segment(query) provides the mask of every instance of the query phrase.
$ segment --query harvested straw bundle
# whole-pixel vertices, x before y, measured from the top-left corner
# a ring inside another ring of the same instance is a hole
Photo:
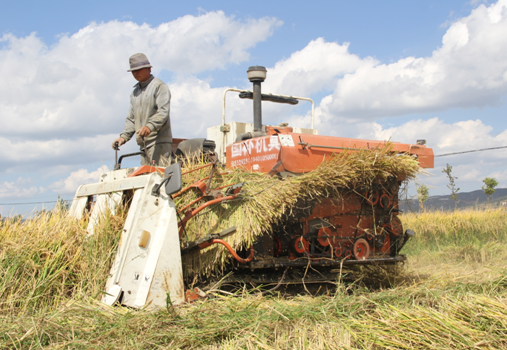
[[[355,151],[348,151],[331,155],[314,171],[298,176],[282,179],[265,174],[247,171],[240,168],[213,175],[210,187],[214,189],[223,187],[229,184],[245,183],[238,198],[210,206],[187,222],[186,231],[189,241],[193,241],[210,233],[216,233],[233,226],[237,226],[237,232],[225,239],[236,250],[249,247],[260,235],[272,231],[274,227],[290,215],[299,200],[316,200],[327,197],[341,198],[342,193],[353,190],[364,192],[365,189],[369,189],[375,181],[386,180],[391,177],[406,180],[414,178],[420,170],[417,160],[410,156],[393,154],[390,144],[383,148]],[[186,277],[203,274],[207,275],[223,269],[232,258],[222,245],[215,245],[202,251],[183,256],[184,273]],[[184,214],[190,203],[194,208],[206,202],[209,198],[198,199],[204,195],[199,189],[193,188],[175,197],[176,207]],[[210,167],[199,169],[202,164],[187,164],[185,170],[198,169],[183,176],[184,187],[203,179],[207,183],[210,172]]]

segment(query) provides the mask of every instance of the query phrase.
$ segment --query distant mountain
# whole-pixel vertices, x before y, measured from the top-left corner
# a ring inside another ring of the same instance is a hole
[[[457,201],[458,199],[457,208],[461,209],[479,207],[477,208],[482,208],[486,206],[494,207],[502,205],[502,201],[507,207],[507,188],[497,188],[494,194],[491,196],[489,206],[487,197],[482,190],[475,190],[477,191],[458,193]],[[430,196],[424,204],[425,209],[430,210],[438,210],[447,211],[455,209],[455,204],[450,195],[441,195],[439,196]],[[400,201],[400,209],[406,212],[414,211],[416,212],[420,210],[419,206],[419,202],[416,198],[411,200],[406,200]]]

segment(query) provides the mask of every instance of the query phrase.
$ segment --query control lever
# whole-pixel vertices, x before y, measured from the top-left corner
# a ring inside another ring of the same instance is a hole
[[[119,143],[117,142],[114,143],[115,157],[115,170],[116,168],[116,167],[118,163],[118,157]]]

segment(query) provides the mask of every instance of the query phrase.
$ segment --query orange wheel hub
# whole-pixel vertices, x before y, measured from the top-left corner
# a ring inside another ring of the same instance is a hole
[[[330,242],[331,230],[327,227],[322,227],[324,228],[320,228],[318,232],[318,241],[323,247],[329,246]]]
[[[296,252],[301,254],[309,252],[309,245],[308,241],[304,238],[302,237],[298,237],[295,241],[294,246],[294,250],[295,248]]]
[[[380,204],[382,208],[388,208],[392,206],[392,202],[390,196],[386,194],[382,194],[382,196],[380,198]]]
[[[403,233],[403,227],[400,219],[396,216],[394,216],[391,221],[389,228],[392,234],[396,236],[398,236]]]
[[[341,257],[343,252],[341,247],[336,247],[334,250],[334,257],[339,257],[337,258]]]
[[[277,236],[274,236],[273,239],[273,254],[275,257],[280,255],[282,253],[283,247],[281,239]]]
[[[378,190],[374,190],[366,193],[366,196],[365,196],[368,203],[368,204],[372,205],[376,205],[379,200],[379,194]]]
[[[370,253],[370,248],[368,242],[364,239],[361,238],[356,241],[354,245],[353,250],[354,255],[357,260],[365,260],[369,257]]]

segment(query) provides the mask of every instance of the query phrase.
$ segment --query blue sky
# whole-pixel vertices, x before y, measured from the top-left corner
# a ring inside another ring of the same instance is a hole
[[[188,1],[184,2],[150,1],[79,2],[69,1],[21,1],[2,4],[0,15],[0,70],[4,79],[0,92],[0,149],[0,210],[2,215],[31,211],[36,205],[5,205],[11,203],[54,201],[58,194],[70,199],[78,184],[93,181],[101,171],[112,166],[114,155],[110,148],[110,141],[121,131],[128,106],[128,95],[135,81],[126,72],[129,54],[145,51],[153,62],[155,74],[167,82],[173,94],[171,118],[174,137],[204,137],[207,127],[220,123],[220,93],[227,87],[249,88],[245,72],[249,65],[265,65],[268,69],[267,91],[308,96],[316,100],[317,126],[321,134],[411,142],[424,137],[437,154],[472,149],[507,145],[506,119],[507,71],[507,3],[472,1],[362,1],[272,2]],[[454,166],[457,182],[462,191],[479,189],[485,176],[497,177],[502,187],[507,187],[506,151],[492,151],[438,159],[432,176],[419,179],[431,186],[430,194],[448,194],[441,169],[448,163]],[[265,106],[266,123],[289,121],[293,125],[308,124],[308,105],[295,108]],[[231,119],[248,119],[249,108],[242,102],[232,101],[230,108]],[[135,151],[135,145],[130,144],[121,151]]]

